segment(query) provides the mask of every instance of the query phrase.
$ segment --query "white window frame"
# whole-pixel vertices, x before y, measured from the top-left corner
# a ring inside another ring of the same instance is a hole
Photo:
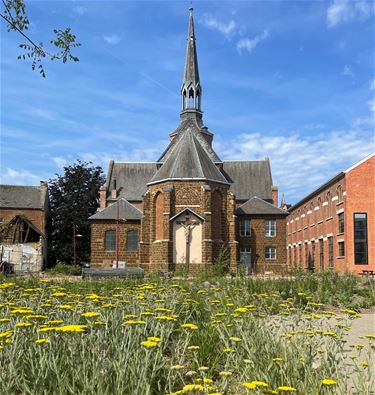
[[[265,259],[268,260],[276,260],[277,258],[277,252],[276,247],[272,246],[268,246],[266,247],[265,248]],[[268,257],[266,256],[268,255]],[[267,253],[268,251],[268,254]]]
[[[241,219],[240,222],[240,236],[243,237],[251,237],[251,223],[250,219]],[[247,233],[248,230],[248,235]]]
[[[271,219],[269,220],[265,220],[264,227],[264,231],[265,237],[276,237],[276,232],[277,224],[276,219]]]

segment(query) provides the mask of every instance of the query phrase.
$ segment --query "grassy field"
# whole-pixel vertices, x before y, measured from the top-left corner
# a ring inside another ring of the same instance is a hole
[[[228,279],[160,280],[130,281],[74,282],[31,279],[19,280],[0,279],[0,394],[127,394],[132,395],[163,394],[344,394],[371,394],[374,387],[374,357],[375,335],[370,331],[358,344],[348,344],[345,339],[353,321],[359,319],[358,311],[375,305],[375,284],[362,282],[350,275],[340,276],[332,273],[320,275],[297,275],[293,280]]]

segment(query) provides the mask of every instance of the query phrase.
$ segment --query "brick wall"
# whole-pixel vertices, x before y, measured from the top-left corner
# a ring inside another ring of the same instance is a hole
[[[105,232],[108,230],[112,230],[116,231],[116,225],[115,221],[92,221],[91,226],[91,262],[92,266],[107,267],[112,267],[112,262],[116,260],[116,251],[105,251]],[[135,251],[127,251],[126,247],[127,239],[127,232],[131,230],[138,230],[140,233],[140,222],[128,222],[119,224],[119,260],[127,262],[131,266],[136,266],[139,262],[139,249]]]
[[[25,217],[32,222],[35,227],[39,230],[42,235],[45,235],[45,228],[46,224],[45,211],[38,209],[10,209],[0,208],[0,218],[3,218],[4,224],[8,222],[12,219],[17,215],[21,215]]]
[[[287,268],[286,229],[286,218],[278,216],[258,215],[243,215],[238,216],[237,227],[237,239],[239,243],[238,250],[238,263],[240,260],[240,253],[241,247],[247,247],[251,248],[251,260],[254,265],[256,273],[263,273],[266,271],[271,271],[275,273],[281,273],[286,272]],[[276,219],[276,237],[265,237],[265,220],[269,219]],[[251,226],[251,236],[248,237],[240,236],[239,226],[242,219],[249,219]],[[276,260],[268,259],[265,258],[265,247],[276,247]]]

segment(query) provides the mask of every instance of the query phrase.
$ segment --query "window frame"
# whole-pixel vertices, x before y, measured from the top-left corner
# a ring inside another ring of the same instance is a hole
[[[343,234],[345,231],[345,217],[344,212],[341,212],[337,214],[338,216],[338,232],[339,234]]]
[[[112,229],[107,229],[104,234],[104,251],[107,252],[112,252],[116,251],[116,230]],[[113,235],[113,240],[107,238],[107,234],[108,236],[109,234]],[[111,249],[107,248],[108,244],[111,244],[110,247],[112,247],[112,243],[113,243],[113,249]]]
[[[343,241],[338,241],[338,258],[344,258],[345,256],[345,241],[341,240]],[[339,251],[341,250],[341,246],[343,246],[343,251]]]
[[[267,260],[276,260],[277,258],[277,250],[275,246],[266,246],[264,252],[266,261]],[[267,250],[273,251],[274,253],[275,254],[270,253],[268,258],[267,256]]]
[[[239,229],[240,233],[240,237],[251,237],[251,220],[247,218],[244,218],[240,219]],[[245,225],[248,224],[248,227]]]
[[[137,229],[129,229],[126,233],[126,251],[131,252],[138,251],[139,247],[139,230]],[[136,248],[129,248],[129,240],[131,240],[131,238],[129,238],[129,234],[136,234],[136,240],[137,240],[136,244]]]
[[[354,213],[353,214],[353,227],[354,255],[354,264],[357,265],[368,265],[368,229],[367,212],[356,212]],[[365,216],[364,220],[365,226],[364,230],[365,236],[365,238],[358,239],[356,236],[356,215],[363,215]],[[365,262],[358,262],[357,264],[357,258],[356,245],[360,243],[364,243],[365,245],[364,258],[365,256]]]
[[[267,237],[276,237],[277,233],[277,220],[274,218],[270,219],[265,219],[264,222],[264,236]],[[274,230],[274,235],[273,233]]]

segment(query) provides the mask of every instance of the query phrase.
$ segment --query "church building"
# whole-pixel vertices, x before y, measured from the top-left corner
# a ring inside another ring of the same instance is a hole
[[[91,218],[91,266],[110,267],[117,261],[126,262],[126,266],[140,266],[147,272],[184,270],[195,273],[226,262],[231,272],[237,272],[239,265],[247,272],[267,272],[280,273],[286,269],[286,212],[278,207],[278,189],[273,185],[269,158],[253,161],[222,161],[212,146],[214,134],[203,124],[202,99],[202,89],[199,74],[192,8],[190,8],[189,27],[181,96],[180,122],[176,130],[170,134],[170,143],[154,163],[127,163],[110,161],[105,185],[100,188],[100,208]]]

